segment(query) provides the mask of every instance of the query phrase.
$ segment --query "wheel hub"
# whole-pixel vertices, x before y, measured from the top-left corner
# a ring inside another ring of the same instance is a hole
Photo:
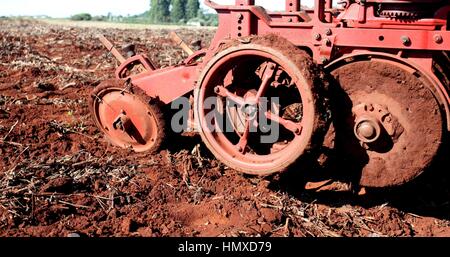
[[[131,119],[127,116],[125,111],[122,110],[121,112],[114,121],[112,125],[112,126],[115,130],[119,130],[124,133],[128,133],[129,134],[131,132],[130,129],[133,124],[132,123]]]
[[[390,139],[396,141],[404,131],[404,129],[397,119],[389,112],[388,108],[381,104],[363,103],[353,107],[353,114],[355,118],[354,134],[362,146],[368,149],[370,148],[371,144],[375,144],[383,138],[383,134],[387,134]]]
[[[248,121],[254,121],[256,118],[260,107],[257,98],[256,99],[257,94],[256,90],[250,90],[245,94],[244,99],[245,103],[242,107],[241,111],[243,115],[246,119]]]
[[[370,143],[374,142],[380,137],[381,129],[379,124],[378,121],[370,117],[362,117],[357,120],[355,127],[355,134],[356,136],[361,142],[366,143]]]

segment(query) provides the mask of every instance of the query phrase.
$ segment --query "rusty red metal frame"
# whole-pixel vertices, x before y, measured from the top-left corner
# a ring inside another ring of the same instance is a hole
[[[141,55],[132,58],[123,63],[116,73],[117,78],[126,79],[126,70],[137,63],[145,67],[146,71],[129,77],[133,83],[146,91],[148,95],[159,99],[164,103],[169,103],[179,97],[189,93],[195,88],[198,75],[204,65],[202,61],[210,59],[224,40],[246,37],[252,35],[277,34],[287,39],[295,45],[310,52],[315,61],[320,64],[329,65],[349,57],[362,56],[377,56],[391,61],[403,67],[408,67],[413,72],[418,72],[429,81],[433,91],[440,100],[447,113],[448,130],[450,131],[450,111],[449,107],[450,99],[448,90],[432,71],[433,54],[439,51],[450,51],[450,26],[449,21],[450,5],[446,4],[435,10],[433,17],[406,20],[377,16],[375,8],[377,4],[397,2],[412,5],[416,3],[426,3],[435,4],[439,0],[415,0],[393,1],[389,0],[347,1],[347,6],[343,8],[333,8],[333,0],[315,0],[315,6],[313,10],[301,10],[301,2],[297,0],[285,0],[285,11],[279,12],[268,12],[263,8],[255,5],[255,0],[236,0],[235,5],[229,6],[216,4],[212,1],[206,0],[205,4],[216,10],[219,16],[219,28],[208,50],[195,53],[181,65],[158,70],[147,56]]]

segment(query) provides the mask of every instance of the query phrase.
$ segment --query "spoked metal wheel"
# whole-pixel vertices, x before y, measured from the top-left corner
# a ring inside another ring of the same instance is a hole
[[[150,99],[139,88],[127,88],[124,81],[120,80],[109,80],[102,83],[96,88],[92,94],[89,105],[92,115],[97,126],[111,143],[122,148],[129,148],[137,152],[155,151],[159,148],[164,138],[164,121],[161,110],[155,105],[150,103]]]
[[[344,168],[353,172],[359,180],[360,185],[368,187],[390,187],[404,184],[419,176],[432,161],[437,154],[440,146],[443,134],[443,120],[438,102],[424,80],[414,71],[405,67],[398,63],[380,59],[364,59],[337,65],[331,69],[332,75],[336,78],[338,86],[333,94],[335,105],[334,121],[336,141],[336,151]]]
[[[257,38],[248,44],[237,44],[221,52],[213,58],[205,68],[199,80],[199,88],[196,94],[196,116],[202,138],[206,145],[218,159],[228,166],[239,171],[256,175],[266,175],[284,170],[295,162],[299,157],[312,148],[315,142],[320,137],[314,137],[322,128],[324,115],[320,112],[326,108],[319,108],[318,104],[323,104],[316,92],[317,88],[321,86],[314,79],[317,74],[312,73],[315,67],[309,56],[283,40],[281,42],[267,41],[263,38]],[[283,49],[278,49],[278,45],[284,45]]]

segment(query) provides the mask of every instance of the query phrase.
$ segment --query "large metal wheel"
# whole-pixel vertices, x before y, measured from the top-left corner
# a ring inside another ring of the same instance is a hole
[[[308,55],[285,40],[273,36],[271,37],[257,37],[249,39],[244,43],[235,42],[218,53],[205,67],[200,77],[196,94],[195,109],[197,121],[203,141],[213,154],[226,165],[236,170],[252,175],[267,175],[285,170],[304,154],[315,146],[322,143],[319,135],[323,132],[327,115],[326,103],[321,98],[319,91],[323,89],[319,71]],[[261,139],[274,131],[268,132],[261,124],[262,120],[268,121],[267,124],[273,128],[278,128],[278,136],[269,142]],[[213,99],[214,106],[206,104]]]
[[[336,79],[337,85],[333,93],[334,110],[335,148],[341,164],[341,171],[350,171],[355,177],[361,186],[379,188],[396,186],[404,184],[419,176],[430,164],[438,152],[442,140],[444,124],[440,106],[434,95],[418,72],[395,62],[379,59],[364,59],[358,60],[354,58],[347,62],[339,63],[330,68],[332,74]]]
[[[150,152],[158,150],[164,138],[165,132],[165,123],[161,111],[156,104],[150,104],[150,98],[143,93],[139,88],[127,87],[125,82],[121,80],[109,80],[101,83],[93,92],[89,104],[90,110],[96,124],[99,129],[113,145],[124,148],[128,148],[138,152]]]

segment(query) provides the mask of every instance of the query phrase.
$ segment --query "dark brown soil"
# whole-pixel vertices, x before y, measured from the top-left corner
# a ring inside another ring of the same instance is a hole
[[[345,185],[322,188],[318,190],[305,190],[305,178],[294,171],[277,177],[265,179],[245,176],[228,169],[213,159],[196,138],[172,137],[164,150],[157,154],[139,154],[109,146],[91,120],[87,105],[89,94],[99,82],[112,77],[116,63],[95,38],[98,33],[103,33],[119,45],[130,42],[137,43],[139,50],[147,53],[163,67],[182,60],[182,53],[167,38],[167,30],[102,30],[52,26],[33,21],[20,21],[0,20],[0,236],[68,236],[71,232],[85,236],[367,236],[450,236],[449,178],[436,171],[439,179],[428,176],[406,188],[385,193],[374,192],[365,197],[358,197],[345,190]],[[213,31],[193,30],[180,30],[180,35],[190,41],[201,38],[206,42],[212,37]]]

